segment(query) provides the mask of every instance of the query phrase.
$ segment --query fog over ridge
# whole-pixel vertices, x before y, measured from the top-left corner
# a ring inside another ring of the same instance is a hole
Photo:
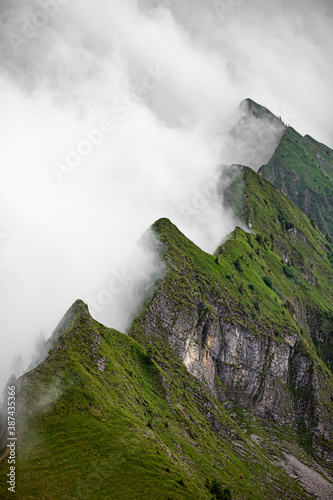
[[[234,162],[245,163],[257,168],[273,151],[277,141],[266,142],[266,147],[249,151],[239,139],[232,141],[228,134],[240,118],[239,103],[247,96],[264,105],[303,134],[308,134],[332,147],[333,141],[331,122],[332,96],[330,83],[332,35],[332,4],[327,1],[288,2],[280,0],[271,5],[261,0],[228,1],[170,0],[159,1],[109,0],[4,0],[0,8],[0,109],[1,165],[0,230],[1,367],[0,377],[5,378],[13,356],[20,351],[29,362],[35,334],[42,330],[49,336],[68,307],[79,297],[90,302],[98,319],[113,327],[125,329],[132,315],[124,312],[130,303],[134,312],[140,299],[140,278],[143,269],[153,280],[163,271],[156,263],[155,243],[151,241],[149,258],[136,244],[149,226],[160,217],[169,217],[192,241],[211,253],[236,224],[232,214],[224,210],[215,190],[223,164]],[[248,133],[258,134],[258,125],[253,122]],[[134,272],[136,258],[141,267],[138,277]]]

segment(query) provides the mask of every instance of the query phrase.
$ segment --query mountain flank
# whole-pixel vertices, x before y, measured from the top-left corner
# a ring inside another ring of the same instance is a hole
[[[310,216],[310,208],[323,192],[329,204],[331,151],[309,137],[302,138],[293,129],[283,125],[282,137],[272,159],[256,173],[246,166],[232,166],[233,180],[223,199],[237,214],[239,224],[213,255],[206,253],[191,241],[167,218],[158,219],[152,227],[166,271],[126,335],[95,321],[82,300],[77,300],[67,312],[47,343],[48,356],[42,363],[15,381],[17,396],[17,490],[14,497],[7,489],[8,460],[6,407],[1,410],[0,457],[0,499],[38,500],[117,499],[205,500],[330,499],[333,495],[333,387],[332,362],[333,310],[332,301],[333,263],[329,213],[323,206]],[[247,111],[274,124],[280,121],[265,108],[247,100]],[[311,183],[317,184],[309,195]]]

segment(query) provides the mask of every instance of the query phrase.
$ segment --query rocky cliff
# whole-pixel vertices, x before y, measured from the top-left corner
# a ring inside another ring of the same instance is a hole
[[[288,127],[273,156],[267,164],[262,166],[259,171],[262,175],[292,199],[299,207],[319,228],[324,234],[328,233],[331,240],[333,233],[333,151],[328,147],[316,141],[309,136],[303,137],[292,128]]]
[[[328,261],[323,237],[319,231],[315,232],[305,216],[281,193],[249,169],[241,170],[241,177],[236,181],[244,184],[244,200],[248,222],[252,220],[252,234],[237,228],[232,237],[217,250],[215,257],[206,254],[192,244],[167,220],[160,220],[154,226],[155,231],[168,248],[164,256],[169,272],[148,307],[134,323],[131,334],[145,343],[154,343],[156,338],[167,340],[189,371],[206,385],[222,404],[240,406],[255,412],[260,417],[269,419],[282,426],[289,425],[298,430],[301,441],[327,461],[332,461],[332,374],[315,349],[311,336],[314,320],[307,313],[311,304],[314,316],[323,315],[330,317],[330,284],[333,272]],[[282,221],[287,220],[289,229],[274,231],[274,225],[283,226]],[[258,218],[262,204],[267,213]],[[332,329],[332,322],[327,320],[326,331]]]

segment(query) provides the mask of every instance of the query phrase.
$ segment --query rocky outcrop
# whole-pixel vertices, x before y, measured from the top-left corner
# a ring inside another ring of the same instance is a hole
[[[213,256],[205,253],[184,236],[168,219],[161,219],[152,225],[157,237],[165,246],[163,257],[166,267],[166,273],[155,294],[132,326],[131,333],[145,345],[156,343],[161,350],[170,345],[191,374],[201,381],[226,408],[235,407],[235,411],[249,411],[261,418],[268,418],[279,425],[297,432],[301,441],[322,457],[332,461],[333,426],[332,422],[333,380],[329,368],[330,342],[333,320],[330,301],[332,270],[328,260],[324,237],[291,201],[267,181],[249,169],[242,170],[241,189],[235,184],[234,189],[247,203],[240,203],[242,220],[253,222],[251,233],[237,227]],[[325,350],[324,354],[319,353],[321,345]]]
[[[282,425],[290,425],[294,428],[300,425],[314,436],[318,435],[329,439],[332,432],[332,428],[322,421],[319,400],[319,374],[301,346],[297,332],[291,332],[281,340],[264,331],[259,335],[227,318],[228,313],[224,308],[219,297],[209,297],[209,304],[201,302],[188,302],[186,309],[173,300],[162,286],[138,322],[151,342],[155,336],[165,339],[176,352],[190,373],[204,383],[217,398],[221,402],[229,407],[230,403],[254,411],[260,418],[268,418]]]

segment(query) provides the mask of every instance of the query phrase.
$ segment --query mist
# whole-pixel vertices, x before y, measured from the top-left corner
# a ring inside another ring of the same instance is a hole
[[[332,147],[333,141],[331,122],[332,96],[330,83],[332,35],[332,4],[328,1],[278,1],[271,5],[260,0],[180,0],[149,1],[121,0],[6,0],[0,6],[0,96],[1,178],[0,221],[1,379],[8,377],[12,358],[20,352],[29,366],[35,337],[42,329],[47,339],[73,301],[80,297],[87,302],[95,318],[125,332],[153,285],[165,272],[158,259],[161,250],[152,236],[147,237],[145,246],[138,243],[151,224],[161,217],[167,217],[204,250],[212,253],[237,222],[218,196],[222,165],[241,162],[258,169],[273,153],[283,129],[274,129],[267,139],[267,127],[257,120],[251,121],[246,138],[229,135],[243,114],[238,105],[247,96],[268,108],[303,134],[308,134]]]

